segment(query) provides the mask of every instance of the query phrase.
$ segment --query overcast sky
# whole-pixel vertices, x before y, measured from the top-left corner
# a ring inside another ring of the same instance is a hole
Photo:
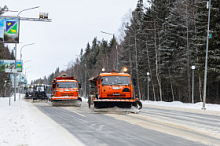
[[[95,36],[100,40],[104,39],[109,41],[112,37],[112,36],[99,32],[103,31],[116,34],[116,38],[119,34],[118,31],[123,21],[123,17],[129,13],[129,11],[134,10],[137,4],[137,0],[1,0],[0,7],[7,5],[10,10],[17,11],[33,7],[40,6],[39,8],[20,13],[20,17],[39,18],[39,12],[49,12],[49,19],[52,19],[52,22],[43,22],[21,21],[20,26],[20,43],[18,44],[17,55],[17,59],[20,59],[20,48],[24,45],[34,43],[34,45],[27,46],[22,49],[22,57],[24,64],[24,71],[26,70],[28,82],[35,79],[42,78],[51,74],[58,67],[62,70],[66,69],[69,62],[75,60],[80,53],[81,48],[85,48],[87,43],[92,41]],[[6,16],[16,16],[18,12],[8,12],[3,15]],[[9,47],[12,49],[15,45],[10,43]]]

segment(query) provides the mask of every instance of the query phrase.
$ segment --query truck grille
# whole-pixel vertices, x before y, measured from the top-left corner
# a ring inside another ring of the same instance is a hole
[[[74,96],[74,94],[72,93],[62,93],[61,96]]]
[[[120,94],[114,93],[116,94],[107,94],[107,97],[125,97],[125,94]]]

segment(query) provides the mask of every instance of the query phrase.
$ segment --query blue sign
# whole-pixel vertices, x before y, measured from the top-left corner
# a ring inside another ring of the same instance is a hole
[[[19,43],[19,35],[20,19],[18,17],[14,17],[0,16],[0,43]]]

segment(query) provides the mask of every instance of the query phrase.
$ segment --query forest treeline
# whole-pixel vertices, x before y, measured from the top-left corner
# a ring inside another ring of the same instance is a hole
[[[118,49],[119,65],[119,70],[124,67],[128,67],[128,72],[131,76],[134,84],[135,93],[141,100],[146,100],[147,94],[147,72],[149,72],[150,83],[149,84],[149,93],[150,100],[165,101],[174,101],[191,102],[192,98],[192,71],[191,67],[195,65],[194,86],[194,97],[195,102],[201,102],[203,95],[204,72],[205,64],[205,58],[208,18],[207,0],[149,0],[149,7],[144,6],[143,0],[138,0],[136,8],[131,14],[129,21],[125,20],[122,24],[121,39],[117,40],[114,35],[109,42],[105,40],[99,40],[95,37],[91,44],[87,44],[85,49],[79,52],[79,57],[73,62],[69,62],[67,71],[59,71],[58,67],[56,71],[47,77],[46,76],[42,79],[37,79],[32,83],[46,83],[51,84],[53,78],[63,72],[67,73],[70,76],[75,76],[82,85],[82,89],[88,91],[89,78],[98,74],[104,66],[106,70],[115,69],[117,64],[117,52],[116,48]],[[211,9],[210,32],[212,36],[209,40],[207,86],[207,103],[220,103],[220,93],[219,89],[220,71],[220,54],[219,50],[220,46],[220,0],[212,0]]]
[[[1,72],[0,73],[0,97],[10,96],[12,92],[12,89],[10,79],[10,75],[9,73]],[[8,47],[3,45],[4,44],[0,44],[0,60],[11,60],[15,59],[14,54],[14,53],[12,50],[11,53]]]

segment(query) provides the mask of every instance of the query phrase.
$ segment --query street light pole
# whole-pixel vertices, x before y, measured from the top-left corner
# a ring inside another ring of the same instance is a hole
[[[22,57],[22,53],[21,53],[23,48],[27,46],[35,44],[36,43],[30,43],[32,44],[27,44],[21,47],[20,52],[20,61]]]
[[[17,75],[14,71],[14,101],[16,101],[16,75]],[[17,60],[16,62],[17,51],[17,42],[15,45],[15,71],[16,69]]]
[[[208,21],[207,37],[206,52],[205,68],[204,79],[204,85],[203,100],[203,105],[202,109],[204,109],[205,111],[206,107],[205,109],[206,95],[206,91],[207,77],[207,69],[208,55],[208,51],[209,37],[209,31],[210,17],[210,10],[211,0],[209,0],[209,5],[207,6],[209,6]]]
[[[192,71],[192,103],[194,103],[194,72],[195,66],[193,66],[191,67]]]
[[[26,75],[26,70],[32,67],[27,67],[25,70],[25,77]]]
[[[150,73],[148,71],[147,74],[147,79],[148,83],[147,94],[147,99],[149,102],[149,81],[150,81],[149,77]]]
[[[14,101],[16,101],[16,75],[18,74],[14,73]],[[16,62],[17,51],[17,43],[15,43],[15,71],[16,69],[17,60]],[[17,16],[18,18],[20,13],[24,11],[33,9],[38,8],[40,7],[38,6],[36,7],[25,9],[21,11],[17,14]],[[19,18],[19,19],[20,19],[21,18]]]
[[[23,12],[24,11],[35,9],[41,7],[40,6],[29,8],[28,8],[21,11],[16,15],[19,16],[19,14]]]
[[[86,59],[85,61],[85,99],[86,97]]]
[[[30,45],[33,45],[35,43],[30,43],[32,44],[27,44],[21,47],[20,52],[20,62],[21,60],[22,56],[22,52],[21,54],[23,48]],[[21,97],[20,98],[21,95],[21,88],[20,90],[21,87],[19,83],[19,100]],[[21,83],[21,75],[23,68],[23,64],[21,70],[19,80]]]
[[[5,85],[4,83],[5,89],[4,97],[6,97],[6,85],[7,81],[5,79]]]
[[[116,43],[117,56],[117,64],[116,68],[117,66],[116,71],[118,71],[118,63],[119,65],[118,60],[118,47]]]

